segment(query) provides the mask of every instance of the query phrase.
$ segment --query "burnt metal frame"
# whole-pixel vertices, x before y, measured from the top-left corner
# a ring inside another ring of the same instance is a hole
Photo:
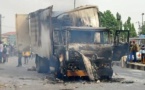
[[[63,30],[66,30],[68,35],[68,31],[73,30],[77,29],[77,30],[81,31],[85,31],[89,29],[90,29],[90,31],[103,32],[107,32],[108,34],[108,38],[110,43],[111,41],[111,37],[110,39],[111,35],[110,37],[111,31],[108,29],[104,28],[100,28],[88,27],[80,27],[82,28],[78,27],[67,27]],[[67,41],[67,43],[68,43],[68,42]]]
[[[117,38],[118,34],[120,34],[122,32],[127,32],[127,41],[129,44],[129,39],[130,35],[129,30],[116,30],[115,32],[114,41],[114,45],[118,45],[119,41],[119,38]],[[117,40],[116,41],[116,39],[117,39]]]

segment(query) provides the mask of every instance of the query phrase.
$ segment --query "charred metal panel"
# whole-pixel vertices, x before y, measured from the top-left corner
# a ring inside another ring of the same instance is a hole
[[[95,78],[93,73],[92,66],[90,61],[87,57],[82,54],[84,64],[86,68],[87,73],[90,80],[95,80]]]
[[[60,24],[61,22],[62,26],[79,26],[77,27],[82,26],[97,27],[99,27],[99,23],[98,12],[98,8],[95,6],[86,6],[78,8],[77,8],[73,10],[62,14],[57,18]]]
[[[112,60],[115,61],[120,61],[122,56],[127,55],[129,51],[129,44],[127,43],[123,43],[125,44],[119,44],[121,45],[114,46],[113,50],[114,54],[113,52],[113,56]]]
[[[16,14],[16,27],[17,41],[17,46],[18,50],[22,52],[23,51],[31,50],[30,49],[30,44],[29,29],[29,18],[27,14]]]
[[[30,13],[30,22],[31,34],[31,38],[32,50],[37,54],[42,57],[50,58],[50,57],[52,54],[52,27],[51,18],[52,10],[52,6],[48,7],[48,8],[36,11],[37,12]]]
[[[73,49],[82,53],[86,56],[91,58],[93,55],[98,55],[96,56],[101,57],[107,60],[110,58],[111,60],[112,53],[112,49],[111,44],[99,44],[101,45],[97,44],[99,45],[91,44],[70,44],[69,47],[69,49]]]
[[[122,56],[127,55],[129,52],[129,30],[116,30],[115,35],[114,42],[113,55],[113,60],[115,61],[119,61],[120,60]]]

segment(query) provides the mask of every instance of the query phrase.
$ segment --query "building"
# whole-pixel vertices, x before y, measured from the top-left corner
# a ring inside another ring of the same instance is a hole
[[[3,35],[2,36],[2,41],[4,44],[8,44],[8,37]]]
[[[2,40],[4,44],[8,44],[15,45],[16,43],[16,32],[9,32],[2,34]]]

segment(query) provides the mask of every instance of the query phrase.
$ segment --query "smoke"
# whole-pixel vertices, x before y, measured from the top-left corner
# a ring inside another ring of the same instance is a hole
[[[60,0],[62,1],[58,0],[42,0],[45,2],[49,4],[54,6],[54,10],[59,11],[63,11],[67,10],[74,9],[74,0]],[[87,5],[89,1],[90,0],[76,0],[75,6],[78,7],[78,6]]]
[[[0,7],[1,5],[0,11],[2,15],[2,16],[6,17],[2,19],[2,24],[7,26],[9,27],[2,26],[2,33],[4,33],[10,31],[15,31],[15,16],[16,12],[18,14],[27,14],[31,12],[36,11],[36,10],[45,8],[51,5],[53,5],[53,9],[56,11],[62,11],[69,10],[74,8],[74,0],[1,0]],[[76,7],[80,6],[81,5],[86,5],[89,0],[76,0]],[[11,5],[11,9],[10,7]]]

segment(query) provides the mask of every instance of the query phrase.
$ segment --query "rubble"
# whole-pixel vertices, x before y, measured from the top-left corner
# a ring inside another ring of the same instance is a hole
[[[100,83],[100,80],[97,80],[96,83]]]
[[[73,88],[80,88],[76,86],[76,87]]]
[[[111,82],[121,82],[125,79],[123,78],[113,78],[112,77]]]
[[[38,80],[38,78],[18,78],[21,80]]]
[[[130,84],[134,83],[134,81],[123,81],[120,83]]]
[[[5,85],[0,83],[0,88],[2,88],[7,87]]]
[[[68,84],[65,83],[62,85],[66,86]]]
[[[73,89],[69,88],[71,89],[59,89],[62,90],[75,90]]]
[[[29,71],[36,71],[36,67],[34,66],[30,67],[26,70]]]
[[[59,84],[63,83],[64,85],[64,81],[58,78],[54,78],[56,77],[52,74],[48,75],[50,76],[46,76],[46,77],[42,79],[44,81],[43,85],[48,84],[48,83],[51,84]]]
[[[24,86],[28,84],[23,84]]]

